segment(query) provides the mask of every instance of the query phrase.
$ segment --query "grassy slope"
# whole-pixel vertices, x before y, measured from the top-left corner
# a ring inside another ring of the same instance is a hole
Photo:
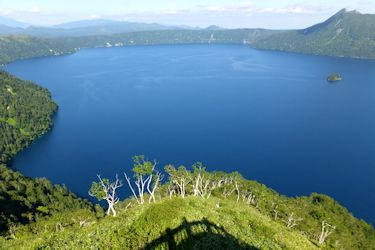
[[[117,218],[108,217],[98,220],[92,215],[84,212],[55,217],[48,221],[40,221],[38,225],[32,225],[37,235],[21,232],[18,240],[0,242],[3,248],[15,248],[19,249],[42,248],[84,249],[93,248],[109,248],[109,247],[126,249],[145,248],[151,248],[168,249],[168,244],[183,248],[208,249],[238,249],[242,248],[267,249],[316,249],[317,247],[305,237],[297,232],[289,231],[283,226],[263,215],[253,207],[242,204],[238,204],[234,201],[215,198],[205,200],[195,197],[189,197],[185,199],[180,198],[166,199],[158,203],[145,205],[144,207],[135,206],[121,213]],[[92,224],[79,228],[78,222],[74,223],[80,218],[90,218]],[[67,226],[61,231],[57,230],[55,225],[59,222]]]
[[[37,222],[22,226],[18,226],[16,232],[16,240],[6,240],[0,237],[0,244],[7,248],[27,249],[31,247],[36,248],[62,248],[69,249],[106,248],[110,246],[123,249],[152,248],[165,249],[168,244],[185,248],[206,249],[208,244],[216,249],[229,248],[235,249],[244,248],[277,249],[312,249],[319,247],[326,249],[375,249],[375,230],[363,221],[357,219],[335,201],[327,196],[315,194],[308,197],[289,198],[278,194],[265,186],[253,181],[241,180],[240,185],[242,191],[250,190],[256,197],[256,203],[248,204],[243,201],[236,202],[236,194],[227,197],[223,196],[222,189],[215,190],[209,199],[205,199],[189,196],[185,199],[179,198],[164,198],[156,203],[143,206],[136,205],[135,200],[127,200],[120,203],[117,207],[119,214],[117,218],[98,216],[91,210],[77,210],[73,212],[67,211],[53,214],[47,218],[38,218]],[[336,229],[324,245],[318,246],[317,241],[323,219],[334,225]],[[294,229],[287,229],[285,221],[290,213],[294,214],[296,218],[303,218]],[[158,197],[164,197],[166,187],[164,185],[159,192]],[[79,226],[79,221],[85,221],[83,227]],[[275,218],[275,210],[279,212]],[[132,206],[127,207],[130,201]],[[190,227],[192,232],[188,233]]]

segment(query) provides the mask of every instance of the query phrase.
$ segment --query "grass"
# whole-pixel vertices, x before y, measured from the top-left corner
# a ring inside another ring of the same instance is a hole
[[[20,131],[22,135],[26,136],[30,136],[30,134],[26,129],[22,128],[20,128]]]
[[[175,247],[182,249],[296,249],[319,249],[305,237],[297,232],[291,231],[258,212],[256,208],[230,200],[226,200],[214,197],[206,200],[196,197],[188,197],[184,199],[180,198],[165,199],[159,202],[142,206],[136,205],[125,210],[123,204],[119,210],[119,216],[115,218],[107,217],[97,219],[94,215],[88,212],[82,211],[54,216],[48,220],[42,220],[30,225],[19,228],[16,235],[17,239],[0,242],[3,249],[35,249],[86,249],[93,248],[106,249],[110,247],[125,249],[171,249]],[[87,225],[79,227],[78,220],[87,219]],[[31,228],[34,233],[29,233]]]
[[[9,118],[8,117],[7,122],[10,126],[14,126],[14,128],[17,124],[17,121],[13,118]]]

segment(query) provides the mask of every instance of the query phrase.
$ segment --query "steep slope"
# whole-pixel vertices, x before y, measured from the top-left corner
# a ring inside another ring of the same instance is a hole
[[[68,191],[66,187],[51,184],[46,178],[38,179],[32,179],[25,177],[21,174],[8,169],[5,165],[0,164],[0,235],[9,233],[12,227],[21,224],[30,223],[38,218],[54,214],[65,211],[72,211],[84,208],[93,212],[94,207],[91,203],[78,197],[74,194]]]
[[[162,186],[157,193],[158,200],[154,203],[138,204],[133,197],[119,203],[116,207],[118,213],[117,217],[104,216],[86,209],[55,213],[50,217],[45,218],[41,217],[34,223],[13,227],[13,240],[10,236],[0,238],[0,246],[6,249],[109,249],[232,249],[351,249],[372,250],[375,245],[375,230],[369,225],[355,218],[344,208],[327,196],[314,194],[309,197],[286,198],[256,182],[244,180],[236,173],[231,174],[219,173],[205,173],[205,179],[209,179],[214,182],[225,179],[227,183],[213,191],[211,196],[206,197],[194,196],[189,183],[187,187],[187,195],[184,199],[177,193],[170,198],[167,194],[168,184]],[[335,228],[322,245],[318,243],[322,221],[329,221]],[[237,188],[233,184],[238,185],[241,193],[239,200],[236,191],[231,192],[232,188]],[[250,203],[248,197],[252,198]]]
[[[22,149],[29,145],[32,141],[46,132],[52,126],[52,119],[51,117],[57,108],[56,104],[51,101],[51,95],[47,90],[29,82],[20,80],[4,72],[0,72],[0,158],[0,163],[8,160]]]
[[[87,214],[83,217],[84,213],[78,214],[68,213],[68,216],[56,216],[47,221],[43,220],[33,225],[34,233],[30,233],[27,227],[18,229],[17,240],[5,241],[0,241],[0,245],[6,248],[28,249],[32,248],[71,249],[86,249],[93,248],[105,249],[109,248],[116,249],[307,249],[319,249],[301,234],[290,231],[266,217],[250,206],[240,206],[233,201],[217,199],[202,200],[196,197],[190,197],[185,199],[177,198],[169,199],[153,204],[149,204],[142,207],[136,206],[125,211],[115,218],[108,217],[96,220],[94,215]],[[79,216],[87,221],[86,225],[79,227]],[[55,225],[59,223],[64,226],[64,230],[56,230]]]
[[[375,58],[375,15],[366,14],[362,14],[356,11],[347,11],[343,9],[323,23],[318,24],[302,30],[290,31],[283,32],[278,34],[274,34],[257,40],[252,45],[257,48],[276,50],[307,53],[311,54],[337,56],[350,57],[371,58]]]
[[[64,44],[63,40],[51,40],[33,37],[25,36],[0,36],[0,64],[8,63],[12,61],[36,57],[47,56],[60,55],[66,53],[71,53],[75,51],[74,47],[70,47],[68,44]]]
[[[14,225],[28,223],[33,221],[39,217],[46,216],[59,212],[85,208],[91,210],[93,209],[93,205],[87,201],[79,198],[64,187],[51,185],[49,181],[45,179],[39,179],[33,180],[11,170],[1,163],[5,162],[27,146],[34,140],[48,131],[52,124],[52,116],[57,108],[56,104],[51,100],[51,95],[47,90],[32,83],[18,79],[4,72],[0,71],[0,235],[9,232]]]
[[[21,28],[7,26],[2,24],[0,24],[0,35],[8,35],[19,34],[23,32],[25,30]]]

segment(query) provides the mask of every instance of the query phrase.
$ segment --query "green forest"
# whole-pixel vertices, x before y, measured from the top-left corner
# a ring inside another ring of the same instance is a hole
[[[52,126],[52,116],[57,108],[56,104],[51,100],[51,96],[48,90],[42,88],[32,83],[20,80],[4,72],[0,72],[0,142],[0,162],[5,162],[21,150],[27,146],[35,139],[42,135]]]
[[[295,30],[238,29],[208,30],[169,30],[143,31],[104,35],[94,35],[79,37],[34,37],[23,35],[12,35],[0,37],[0,64],[8,63],[15,60],[35,57],[61,55],[71,53],[83,48],[144,45],[179,44],[243,44],[254,48],[263,49],[343,57],[366,58],[375,58],[375,15],[369,14],[363,14],[353,11],[349,12],[343,9],[324,22],[312,26],[305,29]]]

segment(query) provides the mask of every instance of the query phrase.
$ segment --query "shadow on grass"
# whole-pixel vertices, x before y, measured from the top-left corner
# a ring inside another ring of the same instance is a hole
[[[230,234],[222,227],[218,226],[206,219],[200,220],[201,221],[188,222],[185,217],[181,225],[174,229],[167,229],[163,235],[148,244],[145,249],[149,250],[154,249],[214,249],[218,250],[223,249],[259,249],[240,241]]]

